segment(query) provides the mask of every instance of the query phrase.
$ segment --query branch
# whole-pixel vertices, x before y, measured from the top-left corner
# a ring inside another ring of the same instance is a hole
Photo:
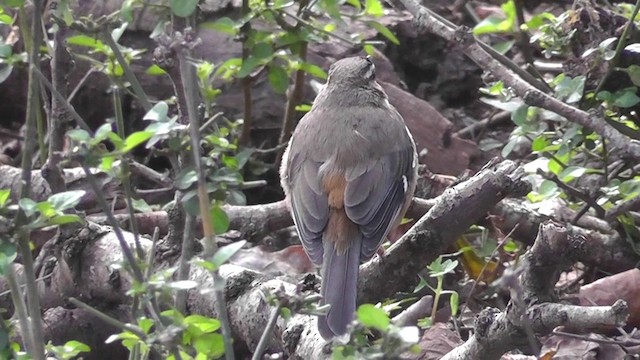
[[[447,23],[437,15],[424,7],[416,0],[399,0],[414,17],[416,25],[419,29],[435,34],[447,40],[458,44],[465,54],[482,68],[492,74],[514,90],[516,94],[523,98],[524,102],[529,105],[544,108],[564,117],[569,121],[594,130],[624,154],[634,159],[640,159],[640,143],[636,141],[629,141],[629,138],[620,133],[606,122],[603,116],[589,113],[566,104],[541,91],[524,80],[497,60],[485,50],[480,42],[473,38],[469,32],[464,28],[457,27]]]
[[[447,190],[435,200],[435,206],[395,243],[389,249],[382,257],[377,257],[361,267],[358,298],[361,303],[373,303],[393,295],[399,291],[407,290],[417,282],[416,274],[432,261],[445,249],[449,246],[474,223],[488,212],[501,200],[509,195],[522,196],[530,191],[530,185],[522,180],[524,173],[514,162],[506,160],[494,167],[489,167],[482,170],[472,178]]]
[[[543,336],[550,333],[559,326],[584,330],[606,326],[610,327],[623,326],[628,319],[629,310],[625,302],[620,300],[610,306],[585,307],[552,303],[556,299],[554,287],[563,269],[574,262],[585,250],[584,238],[569,236],[567,228],[548,222],[541,225],[534,246],[524,255],[524,260],[519,268],[504,275],[500,283],[511,291],[511,299],[504,312],[491,308],[484,309],[475,320],[475,333],[462,345],[457,347],[442,358],[443,360],[466,359],[489,360],[498,359],[505,353],[520,347],[531,345],[536,348],[536,336]]]

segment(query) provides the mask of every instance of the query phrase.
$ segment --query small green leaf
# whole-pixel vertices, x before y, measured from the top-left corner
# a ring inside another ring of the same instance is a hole
[[[389,327],[390,323],[389,317],[384,310],[375,306],[371,304],[363,304],[358,308],[357,313],[358,320],[365,326],[375,328],[382,331],[386,331]]]
[[[263,42],[260,42],[253,47],[251,51],[251,55],[260,60],[269,59],[273,56],[273,48],[271,44]]]
[[[16,8],[21,7],[25,4],[25,0],[2,0],[0,1],[0,5],[1,5],[4,7]]]
[[[142,213],[148,213],[154,211],[144,199],[132,199],[132,204],[134,209],[139,212]]]
[[[538,152],[543,150],[550,144],[544,135],[539,135],[533,140],[532,145],[532,151]]]
[[[67,44],[92,48],[96,50],[102,50],[106,47],[105,44],[95,38],[85,35],[78,35],[67,38]]]
[[[188,315],[184,320],[184,324],[197,326],[196,327],[204,333],[210,333],[218,330],[222,326],[219,320],[213,318],[209,318],[201,315]]]
[[[275,65],[271,65],[273,66],[269,66],[268,74],[268,78],[271,85],[277,93],[284,94],[289,86],[289,78],[287,73],[282,67]]]
[[[19,207],[23,210],[27,217],[32,216],[37,210],[37,208],[38,204],[34,201],[28,198],[21,198],[18,202]]]
[[[145,114],[143,118],[144,120],[159,121],[166,121],[168,112],[168,105],[165,101],[161,101],[156,104]]]
[[[561,171],[559,175],[557,176],[559,177],[561,181],[567,183],[581,176],[586,172],[586,168],[578,166],[568,166],[568,167]]]
[[[377,17],[384,15],[384,11],[382,5],[382,3],[378,0],[365,0],[365,13],[372,16]]]
[[[198,0],[171,0],[171,9],[173,13],[177,16],[182,17],[186,17],[191,16],[194,12],[198,4]]]
[[[0,190],[0,207],[4,207],[7,203],[10,197],[11,190],[9,189],[4,189]]]
[[[636,65],[630,65],[626,70],[626,71],[634,85],[639,86],[640,86],[640,66]]]
[[[374,21],[367,21],[367,24],[372,27],[389,40],[396,45],[400,45],[400,42],[396,36],[386,27],[382,24],[378,22]]]
[[[246,244],[246,240],[242,240],[225,246],[220,248],[213,256],[210,261],[214,265],[216,269],[225,263],[235,254]]]
[[[183,170],[182,172],[178,174],[175,181],[175,185],[177,189],[184,190],[190,187],[193,183],[197,181],[197,174],[195,170]]]
[[[48,225],[62,225],[74,223],[83,223],[83,219],[79,216],[74,214],[66,214],[64,215],[59,215],[51,217],[47,222]]]
[[[17,251],[15,245],[7,241],[0,241],[0,275],[4,276],[6,272],[8,266],[16,259],[17,255]]]
[[[627,108],[632,107],[640,103],[640,97],[637,96],[635,90],[628,90],[623,92],[620,96],[616,97],[613,103],[616,107]]]
[[[321,68],[320,67],[310,63],[305,62],[300,64],[299,63],[299,68],[306,72],[307,73],[321,79],[327,79],[328,76],[326,72]]]
[[[139,145],[145,142],[150,139],[154,132],[144,131],[135,132],[128,136],[124,142],[124,147],[120,150],[124,153],[127,153]]]
[[[67,132],[67,136],[72,140],[81,143],[85,142],[89,142],[91,139],[91,135],[86,131],[82,129],[72,129]]]
[[[152,76],[156,76],[163,75],[167,74],[166,71],[159,66],[155,64],[145,70],[145,74]]]
[[[515,125],[523,127],[526,126],[527,122],[527,118],[529,106],[525,104],[524,104],[520,106],[511,114],[511,118]]]
[[[231,19],[227,17],[223,17],[213,22],[205,22],[200,25],[201,28],[214,30],[232,35],[235,35],[238,31],[239,27],[238,24]]]
[[[257,58],[253,56],[249,56],[242,64],[239,71],[238,71],[237,75],[239,78],[243,78],[249,75],[255,69],[262,64],[262,60]]]
[[[228,230],[229,226],[229,219],[225,211],[219,206],[212,206],[210,215],[214,230],[216,234],[220,234],[224,233]]]
[[[208,356],[208,358],[217,358],[221,357],[224,353],[224,339],[222,335],[218,333],[208,333],[210,334],[205,334],[196,338],[193,345],[197,352]]]
[[[457,292],[453,291],[450,294],[450,301],[451,315],[455,317],[458,311],[459,303],[459,295]]]
[[[48,202],[58,211],[63,211],[67,209],[75,207],[80,201],[85,194],[85,190],[73,190],[54,194],[49,197]]]

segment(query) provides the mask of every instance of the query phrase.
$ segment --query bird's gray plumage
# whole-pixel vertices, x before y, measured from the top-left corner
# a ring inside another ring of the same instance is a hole
[[[317,96],[311,109],[301,120],[293,134],[283,160],[281,171],[281,179],[301,241],[312,262],[321,267],[323,304],[332,305],[326,317],[319,317],[318,324],[320,332],[325,339],[345,333],[348,325],[353,319],[356,308],[357,276],[360,263],[370,259],[393,227],[397,225],[405,211],[413,194],[417,173],[417,156],[414,143],[399,113],[390,105],[384,92],[374,79],[374,66],[369,58],[355,57],[340,60],[331,67],[327,83]]]

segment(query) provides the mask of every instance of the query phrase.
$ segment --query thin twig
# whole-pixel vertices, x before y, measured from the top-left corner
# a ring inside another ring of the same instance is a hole
[[[257,360],[262,359],[262,355],[264,351],[268,345],[271,338],[273,330],[277,322],[282,306],[279,302],[278,304],[272,311],[265,329],[262,334],[258,344],[252,356],[252,360]]]
[[[108,324],[119,329],[124,331],[128,331],[138,336],[141,340],[145,340],[147,337],[145,333],[141,329],[136,326],[129,324],[123,323],[116,319],[96,309],[73,297],[68,298],[69,302],[78,308],[82,309],[93,315]]]
[[[34,0],[31,21],[31,45],[28,49],[29,63],[29,76],[27,100],[27,109],[25,125],[26,131],[21,164],[22,168],[21,185],[18,194],[19,199],[31,198],[32,161],[31,157],[35,149],[36,141],[37,113],[41,111],[40,106],[40,87],[36,77],[36,71],[40,65],[40,47],[42,43],[41,18],[43,6],[43,0]],[[27,216],[22,209],[18,212],[16,223],[20,226],[18,232],[18,249],[22,257],[24,274],[26,283],[27,305],[29,318],[27,322],[31,326],[26,330],[31,332],[33,347],[30,355],[36,360],[44,360],[44,340],[39,293],[35,279],[34,267],[30,244],[30,230],[26,227],[28,220]]]
[[[253,79],[247,74],[242,80],[244,107],[243,124],[241,134],[239,140],[239,146],[245,146],[249,143],[253,120],[252,115],[252,87]],[[251,21],[246,21],[240,30],[240,35],[242,39],[242,60],[243,64],[248,60],[251,50],[249,47],[248,42],[250,37],[251,27]],[[250,11],[249,0],[242,0],[241,15],[243,18],[247,17]]]
[[[150,101],[134,73],[129,65],[125,59],[118,45],[113,38],[109,31],[104,31],[102,37],[106,44],[110,47],[114,54],[118,62],[121,66],[123,70],[125,76],[130,83],[133,91],[137,97],[145,111],[149,111],[152,107],[152,105]]]
[[[36,346],[33,341],[32,333],[31,333],[28,319],[29,319],[26,306],[22,294],[21,287],[18,283],[15,268],[15,263],[8,266],[7,276],[6,278],[9,284],[10,292],[12,296],[13,304],[15,309],[15,313],[17,314],[21,330],[21,335],[24,348],[26,349],[28,353],[35,353]]]
[[[91,130],[90,128],[84,120],[75,110],[71,104],[67,102],[64,96],[58,91],[53,86],[49,81],[42,73],[39,69],[35,69],[34,73],[38,78],[52,94],[56,101],[60,101],[60,104],[63,105],[79,126],[85,131],[90,132]]]
[[[124,235],[109,205],[103,195],[95,177],[89,168],[86,162],[80,161],[82,167],[88,182],[93,191],[97,194],[96,199],[103,210],[109,222],[112,227],[126,260],[132,271],[135,280],[140,283],[144,282],[143,274],[131,249],[124,238]]]
[[[126,154],[122,157],[120,169],[120,178],[122,182],[125,198],[130,219],[131,232],[133,233],[135,246],[136,246],[136,254],[139,259],[144,259],[144,252],[141,245],[137,222],[135,218],[135,211],[133,203],[133,193],[130,175],[131,174],[128,157]],[[120,138],[125,139],[126,137],[120,90],[119,86],[114,86],[112,89],[114,112],[116,121],[117,131]]]
[[[209,258],[217,251],[217,247],[214,237],[214,232],[211,217],[209,216],[211,205],[207,188],[206,178],[200,152],[200,119],[199,119],[196,105],[197,91],[197,87],[193,66],[188,62],[184,47],[176,49],[179,66],[181,82],[186,103],[192,152],[192,161],[197,173],[198,183],[197,188],[200,212],[202,222],[204,238],[203,245],[204,248],[202,254],[203,258]],[[224,339],[225,355],[226,359],[231,360],[235,359],[233,348],[232,336],[223,289],[224,280],[217,271],[213,271],[212,275],[214,283],[214,294],[215,310],[220,321]]]

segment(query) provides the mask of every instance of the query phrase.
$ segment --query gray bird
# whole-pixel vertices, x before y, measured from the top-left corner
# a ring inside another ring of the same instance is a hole
[[[389,102],[386,94],[375,80],[375,67],[370,57],[352,57],[339,60],[330,67],[327,82],[317,96],[310,111],[302,118],[294,132],[284,155],[280,172],[281,180],[299,236],[306,252],[312,262],[321,268],[322,281],[321,286],[322,304],[330,304],[328,315],[318,317],[319,333],[327,340],[346,333],[347,327],[355,315],[359,264],[372,258],[390,230],[398,225],[408,206],[415,190],[418,159],[414,142],[401,116]]]

